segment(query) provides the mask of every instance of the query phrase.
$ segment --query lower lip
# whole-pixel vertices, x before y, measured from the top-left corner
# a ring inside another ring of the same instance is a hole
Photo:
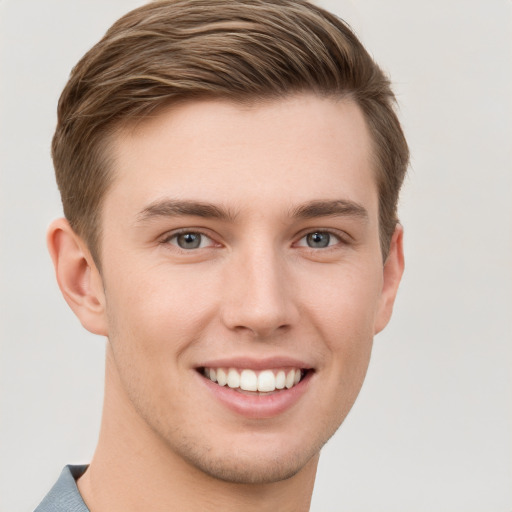
[[[214,397],[230,410],[240,415],[253,419],[258,419],[271,418],[280,415],[296,404],[308,389],[313,373],[312,371],[308,371],[304,378],[296,385],[289,389],[286,389],[266,394],[245,394],[238,391],[227,386],[220,386],[198,373],[198,376]]]

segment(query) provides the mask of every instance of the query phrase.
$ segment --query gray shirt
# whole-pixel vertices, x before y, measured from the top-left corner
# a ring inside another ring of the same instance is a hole
[[[84,473],[88,466],[84,465],[79,465],[75,466],[69,465],[63,469],[59,478],[55,484],[34,512],[90,512],[85,504],[79,492],[75,481]]]

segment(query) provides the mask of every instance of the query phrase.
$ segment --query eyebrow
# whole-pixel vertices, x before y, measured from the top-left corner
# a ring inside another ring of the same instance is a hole
[[[228,221],[234,221],[236,214],[216,205],[209,203],[196,201],[184,200],[162,199],[164,200],[158,200],[150,204],[141,211],[137,216],[137,221],[142,223],[158,217],[193,216],[205,218],[211,218]]]
[[[234,221],[237,215],[237,213],[213,204],[205,202],[186,200],[163,199],[155,201],[143,209],[137,216],[137,223],[143,223],[159,217],[192,216],[217,219],[225,221]],[[339,200],[315,200],[298,206],[292,209],[290,213],[292,218],[303,219],[311,219],[319,217],[334,216],[343,216],[360,218],[364,220],[368,219],[368,212],[363,206],[350,200],[341,199]]]
[[[310,219],[318,217],[332,216],[355,217],[363,220],[367,220],[369,216],[367,211],[362,205],[349,200],[341,199],[339,200],[319,200],[308,202],[293,209],[291,213],[293,217],[301,219]]]

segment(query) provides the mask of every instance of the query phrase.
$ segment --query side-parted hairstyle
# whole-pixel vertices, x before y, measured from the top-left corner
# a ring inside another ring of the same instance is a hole
[[[305,0],[158,0],[130,12],[115,23],[104,36],[75,66],[58,103],[58,122],[52,145],[52,154],[65,215],[73,229],[85,240],[96,262],[100,264],[101,223],[100,218],[103,198],[115,178],[109,146],[117,131],[152,114],[158,109],[174,102],[208,98],[219,98],[240,102],[276,99],[303,92],[310,92],[323,96],[354,101],[362,110],[372,138],[374,163],[379,196],[379,225],[382,254],[385,259],[397,221],[397,200],[408,164],[408,147],[394,109],[395,99],[388,80],[347,25],[334,15]]]

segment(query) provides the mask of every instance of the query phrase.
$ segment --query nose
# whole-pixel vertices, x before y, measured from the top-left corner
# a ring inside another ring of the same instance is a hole
[[[287,331],[297,323],[300,317],[296,301],[293,281],[286,263],[272,248],[254,249],[236,257],[236,261],[231,263],[225,277],[222,310],[222,321],[230,330],[251,334],[254,338],[267,339]]]

